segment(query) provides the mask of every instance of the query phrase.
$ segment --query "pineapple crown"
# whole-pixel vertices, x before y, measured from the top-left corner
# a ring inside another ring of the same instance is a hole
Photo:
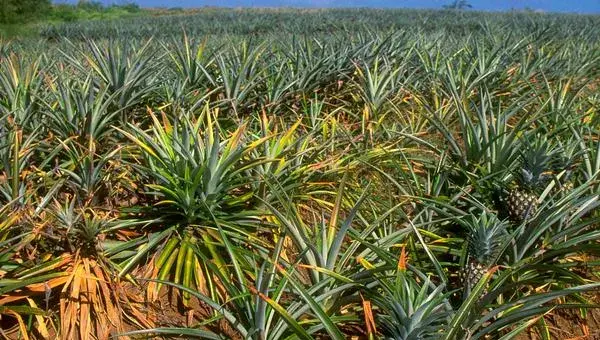
[[[554,163],[559,152],[557,148],[552,149],[546,139],[540,138],[533,143],[526,143],[526,149],[521,154],[521,165],[520,172],[517,177],[521,185],[527,189],[532,190],[548,178],[548,176],[544,173],[551,170]]]
[[[496,257],[502,249],[502,247],[508,236],[507,230],[507,222],[499,220],[495,214],[484,211],[478,216],[472,214],[467,216],[462,220],[462,224],[466,227],[469,234],[467,238],[468,242],[468,256],[487,266],[492,265]]]

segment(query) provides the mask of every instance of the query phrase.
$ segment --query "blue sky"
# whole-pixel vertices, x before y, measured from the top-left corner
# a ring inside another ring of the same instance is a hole
[[[361,7],[394,8],[402,7],[409,8],[439,8],[443,5],[452,2],[452,0],[282,0],[278,1],[274,0],[133,0],[139,5],[145,7],[193,7],[212,6],[245,7],[253,6],[260,7],[272,7],[276,6],[295,7]],[[512,8],[522,9],[526,7],[552,12],[600,13],[600,0],[471,0],[474,9],[483,10],[508,10]],[[99,0],[106,4],[127,2],[127,0]],[[65,2],[76,3],[78,0],[55,0],[55,2]]]

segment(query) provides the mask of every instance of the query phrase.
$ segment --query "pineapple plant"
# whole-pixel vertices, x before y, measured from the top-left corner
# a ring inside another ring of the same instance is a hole
[[[467,259],[461,274],[465,297],[469,295],[471,291],[477,284],[488,270],[495,264],[497,257],[502,249],[507,236],[506,227],[507,223],[498,219],[495,214],[484,211],[480,216],[470,215],[463,221],[463,225],[467,228]]]
[[[561,150],[560,154],[557,154],[556,160],[553,165],[554,175],[554,180],[555,184],[552,190],[552,195],[564,195],[572,191],[575,185],[573,179],[574,171],[577,166],[577,159],[580,154],[577,150],[578,146],[575,142],[571,142],[564,145],[560,150]]]
[[[536,214],[540,205],[538,198],[540,193],[544,190],[549,178],[548,174],[551,169],[551,164],[556,151],[551,149],[545,140],[536,145],[530,145],[527,150],[521,154],[521,166],[516,177],[516,182],[510,190],[506,199],[506,208],[509,216],[512,221],[519,224],[529,219]]]

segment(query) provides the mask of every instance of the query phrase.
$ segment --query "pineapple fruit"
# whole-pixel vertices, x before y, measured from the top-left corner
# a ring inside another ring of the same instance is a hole
[[[534,190],[532,190],[530,186],[521,184],[511,190],[510,191],[506,200],[509,216],[515,222],[519,224],[528,219],[536,214],[539,206],[538,197]],[[521,183],[526,183],[525,181],[521,181]]]
[[[565,194],[573,190],[574,188],[574,183],[571,181],[567,180],[559,181],[552,191],[552,194],[557,195],[561,194]]]
[[[538,199],[540,193],[544,190],[549,178],[547,174],[551,169],[551,162],[555,151],[550,150],[548,145],[545,141],[537,145],[531,145],[525,152],[521,154],[521,168],[519,173],[516,177],[516,185],[510,190],[506,199],[506,206],[508,214],[512,221],[518,224],[522,223],[530,219],[537,213],[540,203]]]
[[[506,227],[507,223],[499,220],[495,214],[484,212],[479,216],[470,215],[462,222],[467,229],[468,233],[467,239],[468,243],[467,250],[467,261],[462,273],[464,292],[465,296],[469,295],[471,291],[495,262],[498,255],[502,248],[507,236]]]

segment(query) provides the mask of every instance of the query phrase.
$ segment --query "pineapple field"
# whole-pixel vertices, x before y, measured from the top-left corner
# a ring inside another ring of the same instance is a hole
[[[444,10],[381,10],[221,9],[207,8],[179,13],[158,12],[127,19],[40,25],[37,36],[0,40],[0,336],[9,339],[129,339],[162,338],[245,339],[600,339],[600,117],[600,16],[516,12],[496,13]]]

